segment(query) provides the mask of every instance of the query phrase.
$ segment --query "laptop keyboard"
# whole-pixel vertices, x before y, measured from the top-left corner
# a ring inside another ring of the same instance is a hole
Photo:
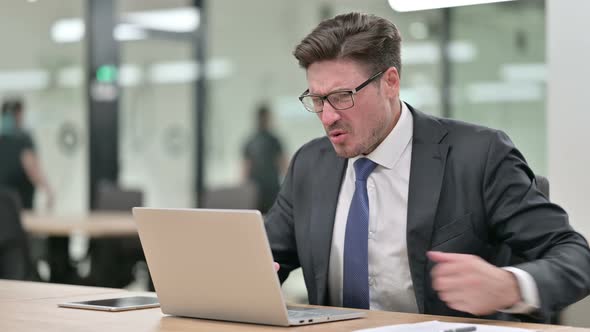
[[[288,315],[290,318],[294,318],[294,319],[303,317],[308,318],[319,317],[323,317],[327,316],[332,313],[330,310],[325,310],[314,308],[306,308],[288,307],[287,309]]]

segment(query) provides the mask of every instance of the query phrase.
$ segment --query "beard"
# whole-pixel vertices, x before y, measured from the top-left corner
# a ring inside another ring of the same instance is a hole
[[[343,158],[352,158],[361,155],[366,155],[372,152],[384,139],[386,135],[387,122],[383,121],[379,121],[375,123],[367,138],[360,138],[360,142],[356,143],[352,143],[352,145],[331,143],[337,155]],[[349,136],[349,140],[355,140],[355,131],[349,126],[340,123],[336,123],[325,129],[327,135],[332,130],[344,130]]]

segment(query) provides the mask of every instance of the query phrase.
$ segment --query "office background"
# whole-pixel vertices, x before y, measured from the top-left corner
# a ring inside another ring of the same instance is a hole
[[[216,186],[239,182],[242,144],[255,125],[254,118],[256,104],[268,99],[275,116],[275,128],[290,155],[304,142],[324,133],[317,119],[302,108],[296,97],[306,88],[305,75],[291,54],[295,45],[322,18],[354,10],[379,14],[394,21],[403,33],[402,98],[424,111],[436,115],[444,115],[441,100],[442,61],[439,48],[443,18],[443,10],[396,13],[385,0],[358,1],[275,1],[259,0],[244,2],[219,0],[207,2],[207,111],[205,160],[206,186]],[[7,28],[2,32],[5,43],[0,71],[0,95],[23,94],[27,103],[27,122],[37,140],[43,163],[51,181],[59,190],[56,209],[66,211],[84,211],[87,207],[87,103],[84,84],[85,36],[75,33],[84,20],[85,1],[12,1],[1,13]],[[547,174],[546,123],[545,2],[537,0],[524,0],[451,9],[449,51],[451,96],[449,116],[506,130],[539,174]],[[120,42],[119,177],[120,185],[141,188],[146,194],[146,204],[154,206],[189,206],[194,204],[193,183],[194,158],[193,83],[203,71],[195,62],[191,42],[181,39],[143,38],[132,32],[119,36]],[[132,14],[190,8],[191,1],[123,1],[115,1],[118,16],[122,18]],[[68,145],[58,144],[59,138],[69,128],[76,141]]]
[[[175,33],[146,36],[132,27],[117,24],[120,67],[103,73],[107,82],[114,74],[119,85],[119,127],[110,130],[118,132],[118,186],[143,190],[146,205],[157,207],[195,207],[195,146],[196,124],[194,117],[196,98],[194,85],[203,74],[206,79],[204,171],[203,184],[207,189],[241,182],[241,148],[248,135],[255,127],[254,115],[258,102],[268,100],[274,113],[274,127],[289,157],[304,142],[324,133],[315,115],[305,112],[296,97],[306,88],[305,75],[291,55],[294,45],[322,19],[353,10],[373,13],[390,19],[397,24],[403,34],[401,98],[429,114],[448,116],[505,130],[524,154],[534,171],[550,178],[552,200],[564,206],[570,214],[572,225],[590,238],[590,224],[586,191],[590,186],[586,170],[590,162],[585,146],[590,137],[588,129],[590,103],[585,96],[585,83],[590,74],[586,61],[590,56],[590,41],[584,34],[588,25],[583,16],[590,8],[590,3],[578,0],[524,0],[449,9],[399,13],[392,10],[386,0],[311,0],[289,1],[254,0],[246,1],[218,0],[205,2],[206,21],[193,7],[194,1],[164,0],[115,0],[116,16],[123,21],[139,21],[143,15],[167,12],[188,25],[176,27],[177,31],[192,33],[206,22],[206,64],[203,69],[195,60],[195,44]],[[81,33],[88,2],[79,0],[49,1],[6,0],[2,3],[0,39],[3,43],[0,59],[0,98],[21,95],[26,101],[26,123],[35,138],[45,172],[56,193],[55,212],[60,213],[81,213],[89,210],[89,152],[88,103],[86,89],[87,36]],[[590,321],[584,315],[590,304],[580,304],[566,312],[564,324],[590,326]],[[41,194],[36,201],[36,208],[42,211],[44,198]],[[441,45],[447,45],[448,53],[441,53]]]

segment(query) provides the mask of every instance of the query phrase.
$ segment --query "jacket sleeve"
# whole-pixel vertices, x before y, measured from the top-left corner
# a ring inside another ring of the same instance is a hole
[[[534,279],[539,291],[541,306],[538,314],[545,318],[588,295],[590,288],[590,252],[587,242],[583,236],[573,230],[569,223],[567,213],[559,206],[549,202],[547,198],[540,193],[534,180],[534,175],[521,154],[514,146],[506,134],[497,132],[490,142],[487,157],[483,181],[483,197],[489,223],[496,241],[507,244],[515,254],[522,258],[524,262],[513,266],[529,273]]]
[[[295,167],[299,154],[299,150],[293,157],[285,178],[274,204],[265,217],[265,226],[270,245],[275,262],[280,263],[279,278],[281,283],[287,278],[290,272],[300,266],[297,250],[294,227],[293,204],[293,185],[295,181]]]

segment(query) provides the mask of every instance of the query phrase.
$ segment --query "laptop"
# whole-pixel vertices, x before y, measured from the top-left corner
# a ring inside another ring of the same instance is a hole
[[[173,209],[134,208],[133,213],[148,266],[163,313],[178,316],[282,326],[302,325],[366,317],[366,311],[334,308],[287,307],[284,301],[278,277],[273,266],[273,260],[262,217],[258,210]]]

